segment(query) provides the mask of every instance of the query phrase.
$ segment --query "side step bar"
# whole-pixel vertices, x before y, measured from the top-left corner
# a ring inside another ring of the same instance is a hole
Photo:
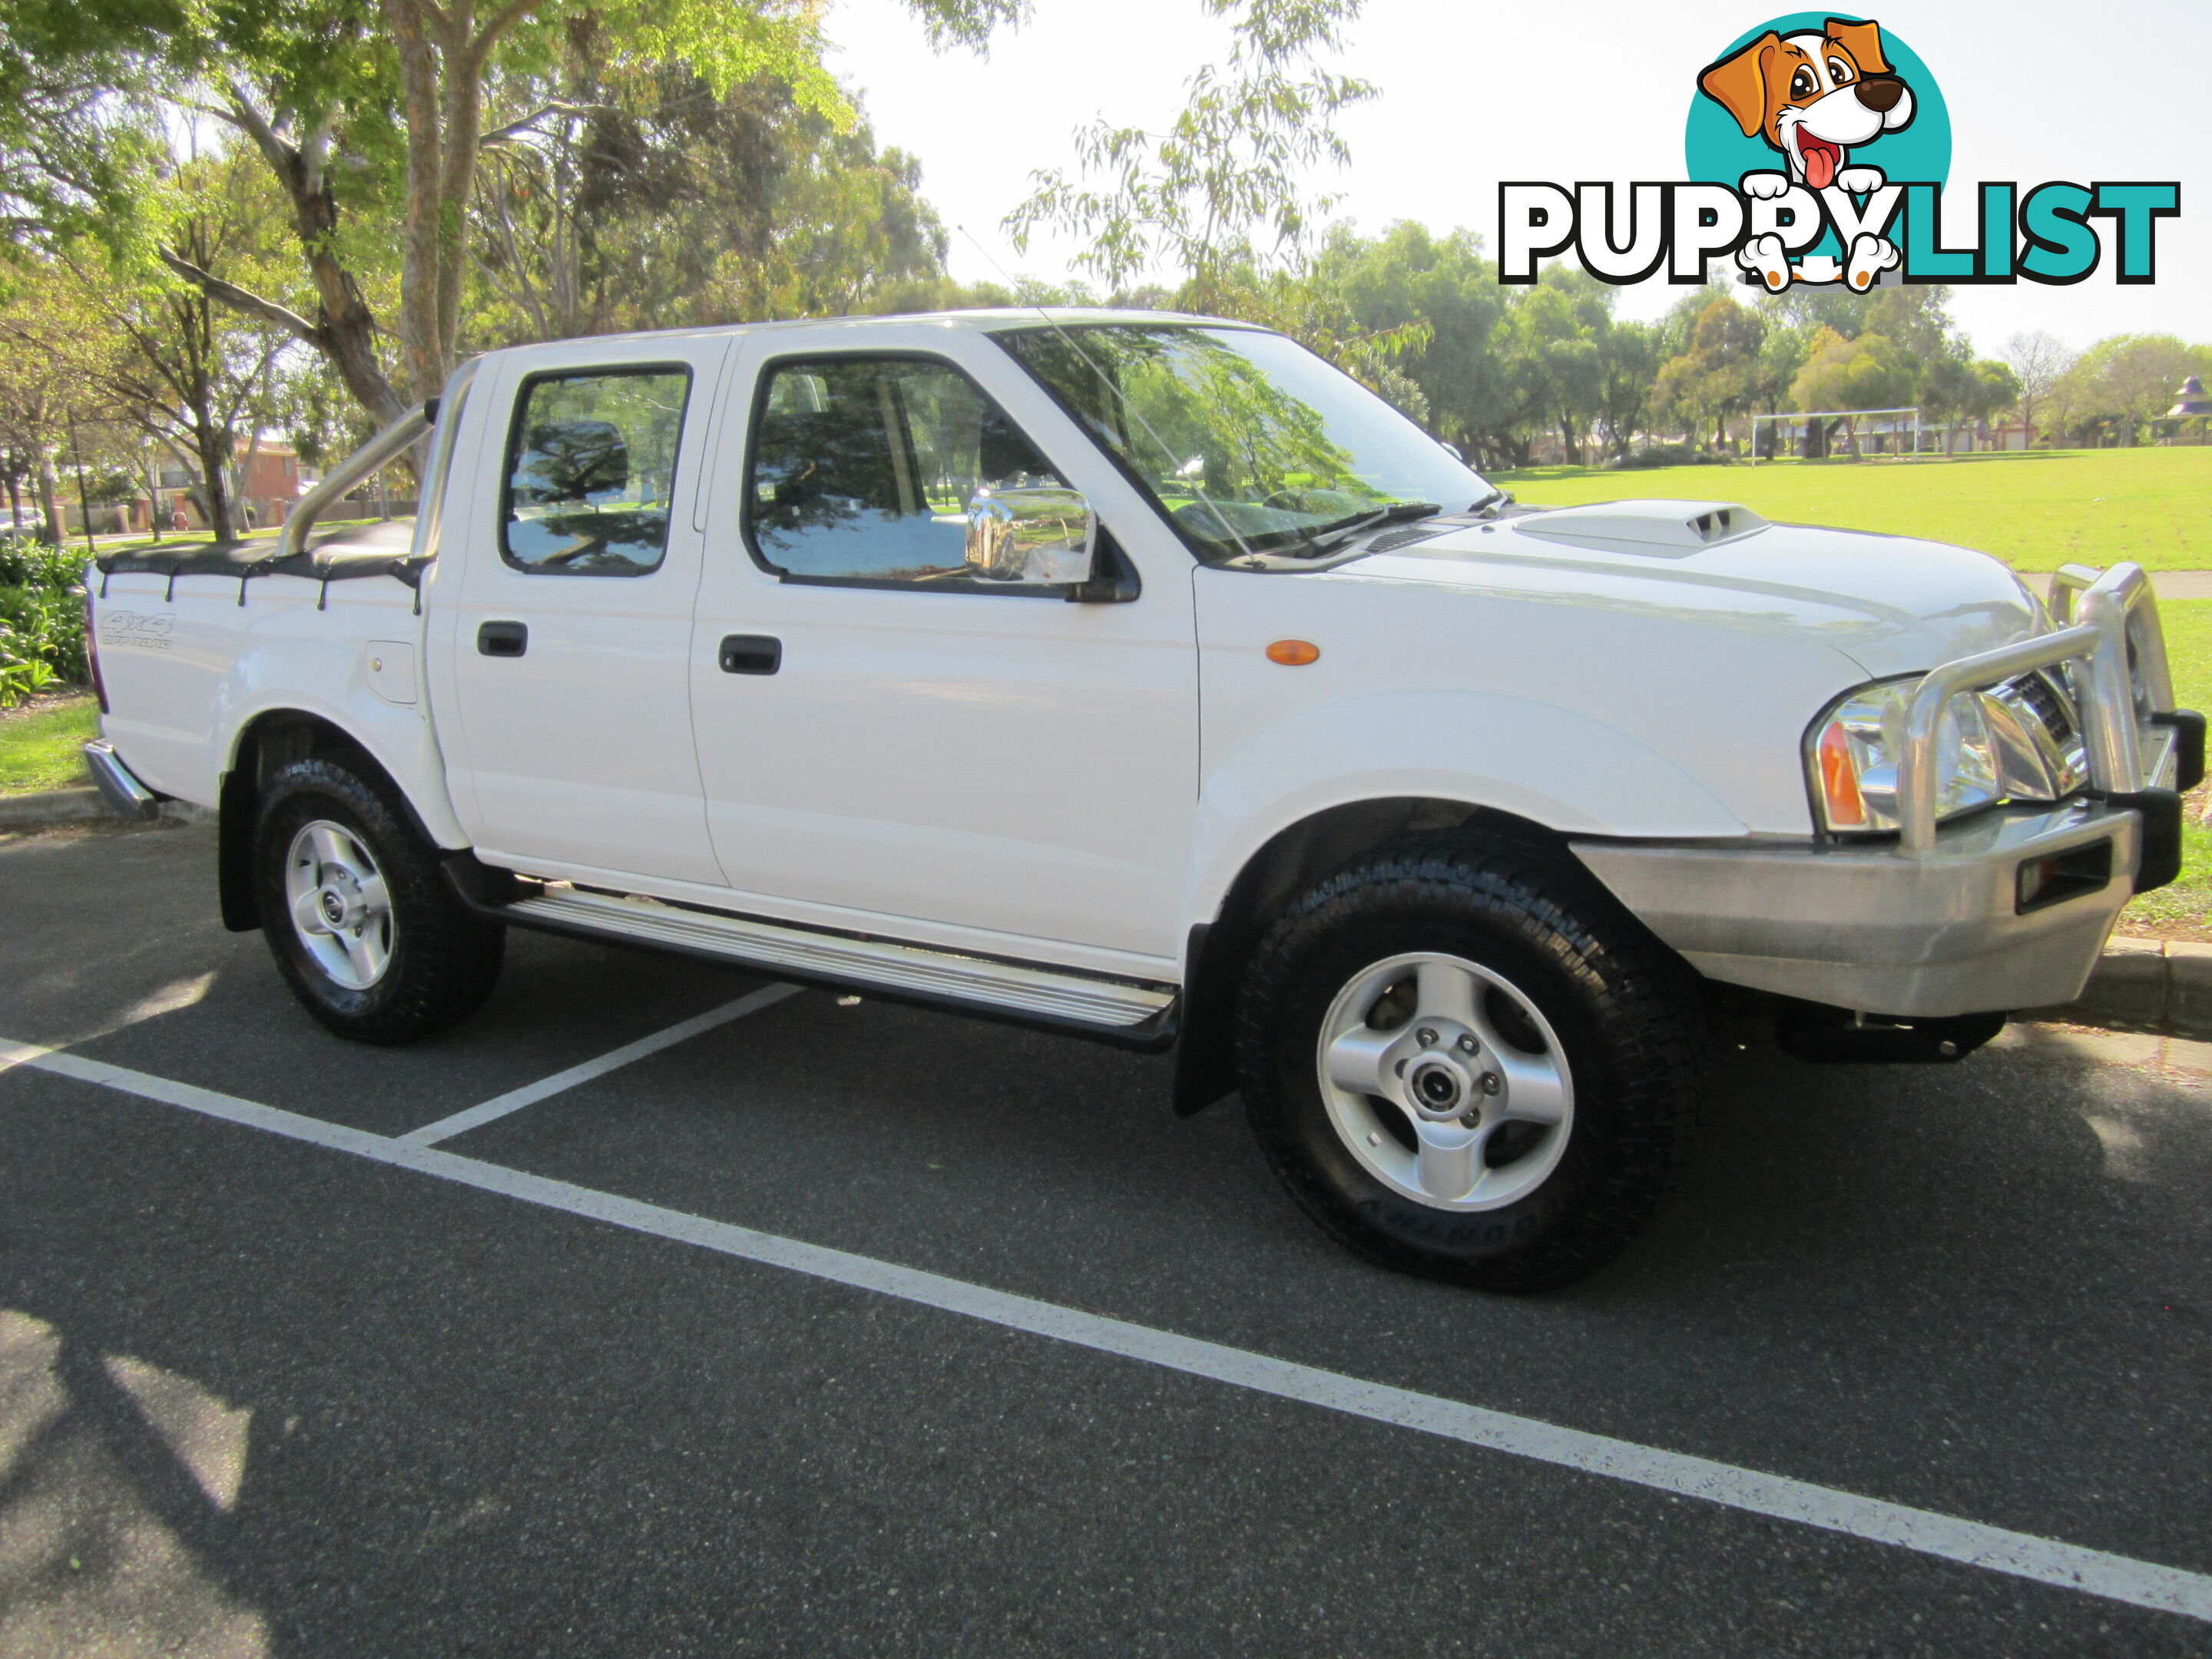
[[[941,951],[916,945],[817,932],[724,914],[681,908],[644,898],[617,896],[554,883],[498,907],[506,918],[560,931],[608,937],[705,955],[805,979],[900,994],[924,1000],[1142,1042],[1162,1031],[1176,1000],[1175,988],[1081,975],[1062,970]]]

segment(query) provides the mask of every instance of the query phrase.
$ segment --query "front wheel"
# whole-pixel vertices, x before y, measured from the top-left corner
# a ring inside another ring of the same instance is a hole
[[[318,757],[290,763],[275,774],[264,793],[256,840],[256,889],[264,932],[280,970],[306,1010],[331,1031],[355,1040],[385,1044],[407,1042],[459,1018],[482,1004],[496,981],[503,955],[504,928],[470,912],[446,883],[433,850],[413,829],[391,787],[372,771],[341,757]]]
[[[1499,1291],[1548,1289],[1589,1273],[1623,1249],[1655,1209],[1673,1174],[1701,1079],[1704,1027],[1689,974],[1573,866],[1542,853],[1446,836],[1382,850],[1327,879],[1291,904],[1254,954],[1238,1013],[1239,1082],[1256,1136],[1286,1188],[1328,1230],[1361,1253],[1394,1267]]]

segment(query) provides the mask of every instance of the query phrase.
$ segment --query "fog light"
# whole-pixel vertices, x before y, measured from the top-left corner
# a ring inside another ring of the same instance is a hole
[[[2021,862],[2017,871],[2016,912],[2023,914],[2087,893],[2101,890],[2112,879],[2112,843],[2109,838],[2063,852]]]

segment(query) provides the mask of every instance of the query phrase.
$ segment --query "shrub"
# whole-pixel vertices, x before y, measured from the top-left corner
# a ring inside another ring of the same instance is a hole
[[[80,580],[88,559],[82,547],[52,547],[26,535],[0,538],[0,586],[22,586],[65,592]]]
[[[10,624],[0,621],[0,708],[12,707],[54,681],[58,677],[31,642],[27,642]],[[0,596],[16,590],[0,589]]]
[[[38,690],[58,682],[82,683],[89,678],[85,646],[82,590],[76,586],[85,564],[82,550],[53,549],[22,538],[0,542],[0,707],[11,707]]]
[[[1686,443],[1647,445],[1609,464],[1620,470],[1638,470],[1694,465],[1706,459],[1695,446]]]

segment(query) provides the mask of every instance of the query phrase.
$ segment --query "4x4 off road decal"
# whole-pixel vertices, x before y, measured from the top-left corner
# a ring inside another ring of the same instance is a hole
[[[1503,182],[1499,199],[1500,277],[1504,283],[1533,283],[1539,258],[1569,252],[1591,274],[1614,284],[1644,281],[1664,265],[1673,283],[1703,283],[1710,259],[1731,257],[1742,279],[1777,293],[1794,284],[1839,284],[1861,293],[1881,283],[2081,283],[2099,267],[2105,248],[2092,218],[2112,221],[2116,282],[2146,284],[2154,280],[2156,221],[2179,214],[2179,182],[2048,182],[2024,191],[2013,182],[1979,184],[1972,241],[1945,245],[1940,218],[1952,147],[1948,113],[1933,76],[1909,46],[1874,21],[1802,12],[1777,18],[1746,33],[1696,73],[1685,140],[1688,180],[1637,184]]]

